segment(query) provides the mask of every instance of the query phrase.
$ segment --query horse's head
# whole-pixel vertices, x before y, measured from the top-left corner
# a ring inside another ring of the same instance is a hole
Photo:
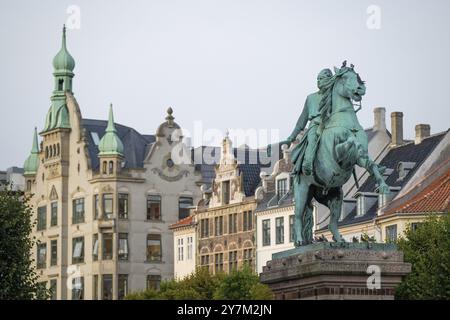
[[[335,68],[336,84],[337,95],[338,94],[346,98],[348,98],[358,102],[361,101],[363,95],[365,95],[366,89],[364,82],[360,78],[359,74],[354,71],[353,64],[351,67],[347,67],[345,62],[340,69]]]

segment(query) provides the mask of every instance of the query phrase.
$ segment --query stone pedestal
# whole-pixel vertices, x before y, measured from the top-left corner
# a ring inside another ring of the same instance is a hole
[[[360,243],[328,243],[315,243],[274,254],[263,270],[260,276],[261,282],[267,284],[274,293],[275,299],[328,300],[345,300],[364,299],[375,300],[394,299],[394,289],[401,281],[403,276],[411,272],[411,264],[403,262],[403,255],[394,244]]]

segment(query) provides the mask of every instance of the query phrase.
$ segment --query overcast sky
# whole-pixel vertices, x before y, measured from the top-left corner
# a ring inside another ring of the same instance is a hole
[[[0,71],[1,145],[0,170],[13,165],[21,166],[30,151],[33,127],[42,130],[53,87],[52,60],[60,47],[62,25],[73,15],[66,13],[70,4],[80,8],[80,29],[68,29],[68,49],[76,60],[74,90],[84,118],[106,119],[109,102],[113,102],[116,122],[130,126],[142,133],[151,134],[164,119],[168,105],[173,107],[176,121],[192,133],[195,121],[202,121],[203,129],[252,129],[261,130],[278,129],[283,140],[290,134],[302,109],[306,95],[316,90],[316,75],[320,69],[340,64],[345,59],[354,64],[368,87],[363,102],[363,110],[357,114],[364,128],[373,125],[373,107],[381,106],[387,109],[387,125],[392,111],[403,111],[405,136],[413,139],[415,123],[430,123],[432,133],[449,129],[449,110],[450,1],[405,1],[360,0],[356,1],[244,0],[197,0],[101,1],[95,0],[45,1],[1,0],[0,5]]]

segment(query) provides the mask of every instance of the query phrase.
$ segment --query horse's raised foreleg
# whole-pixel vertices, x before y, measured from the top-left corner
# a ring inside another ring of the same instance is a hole
[[[305,227],[306,227],[304,222],[308,221],[306,216],[310,210],[306,210],[306,206],[311,199],[310,194],[310,184],[306,181],[309,180],[306,176],[296,176],[294,180],[294,189],[295,205],[294,228],[294,243],[296,247],[303,245],[308,243],[308,239],[304,239],[303,236]]]
[[[375,178],[379,187],[378,188],[380,193],[385,194],[389,193],[389,188],[385,182],[383,176],[381,175],[379,166],[367,156],[368,157],[359,157],[357,160],[357,164],[360,166],[365,168],[369,173],[371,175]]]

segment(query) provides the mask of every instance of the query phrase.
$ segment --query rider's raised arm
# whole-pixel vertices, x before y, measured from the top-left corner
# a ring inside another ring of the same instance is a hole
[[[300,116],[297,121],[296,125],[293,131],[287,140],[291,142],[295,140],[299,133],[305,128],[308,121],[309,116],[308,99],[308,97],[305,102],[303,110]]]

